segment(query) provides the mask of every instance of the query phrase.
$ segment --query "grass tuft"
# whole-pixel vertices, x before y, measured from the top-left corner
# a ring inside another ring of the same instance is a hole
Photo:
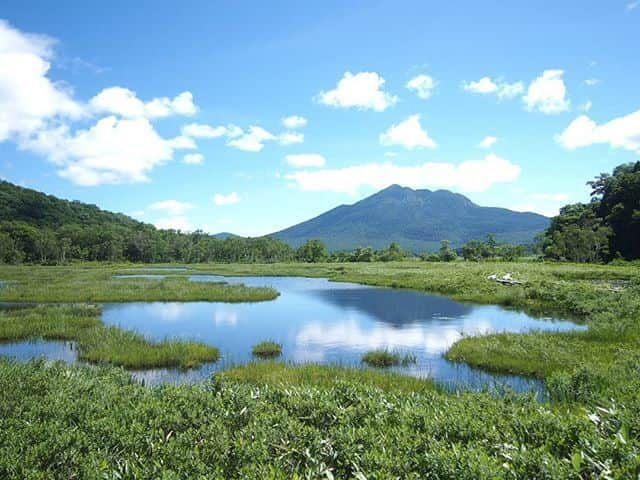
[[[259,357],[266,358],[274,358],[280,356],[282,353],[282,345],[274,341],[265,341],[260,343],[253,346],[252,350],[252,354]]]

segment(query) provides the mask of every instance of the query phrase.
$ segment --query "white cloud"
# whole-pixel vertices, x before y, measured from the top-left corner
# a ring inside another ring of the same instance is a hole
[[[322,91],[317,95],[316,100],[320,103],[334,107],[347,108],[371,109],[378,112],[383,111],[397,103],[398,98],[382,90],[385,80],[377,72],[362,72],[355,74],[346,72],[335,88],[327,92]]]
[[[272,141],[276,141],[281,145],[288,145],[300,143],[304,142],[304,134],[294,131],[290,131],[275,135],[261,127],[257,126],[250,126],[247,131],[233,124],[229,124],[225,126],[213,126],[205,124],[192,123],[182,127],[182,135],[188,138],[195,138],[210,139],[223,137],[228,140],[226,145],[245,151],[258,152],[262,150],[266,142]],[[299,119],[302,117],[295,117]]]
[[[521,94],[524,90],[524,86],[522,82],[507,83],[499,79],[495,81],[486,75],[477,81],[465,82],[462,85],[464,90],[478,94],[495,94],[500,100],[505,99],[511,99]]]
[[[250,126],[248,131],[243,133],[239,136],[228,141],[227,145],[244,151],[257,152],[262,150],[265,142],[275,140],[275,136],[261,127],[257,126]]]
[[[288,164],[296,168],[315,167],[321,167],[325,166],[326,160],[322,155],[318,154],[294,154],[292,155],[288,155],[284,158]]]
[[[223,137],[233,138],[242,135],[242,129],[232,124],[225,126],[218,126],[214,127],[206,124],[191,123],[182,127],[182,134],[188,137],[208,139]]]
[[[600,125],[586,115],[582,115],[572,121],[568,127],[559,135],[555,137],[556,141],[565,147],[571,150],[596,144],[608,144],[613,148],[621,148],[640,153],[640,109],[627,115],[615,118],[610,121]]]
[[[587,79],[583,82],[588,86],[594,86],[601,82],[600,81],[600,80],[596,78],[589,78],[591,79]]]
[[[184,137],[169,139],[161,138],[148,119],[176,114],[189,115],[196,111],[191,92],[184,92],[174,98],[160,97],[143,104],[132,91],[122,87],[111,87],[103,90],[86,105],[73,99],[71,88],[48,78],[55,41],[48,37],[23,33],[11,27],[7,22],[0,20],[0,142],[9,139],[15,141],[20,149],[30,150],[46,157],[58,167],[58,175],[80,185],[90,186],[106,183],[138,182],[148,180],[148,174],[154,167],[172,159],[175,149],[195,148],[194,140]],[[72,122],[102,112],[113,113],[82,129],[74,129]]]
[[[387,152],[385,152],[384,155],[385,157],[389,157],[393,158],[398,156],[398,154],[397,152],[389,151]]]
[[[382,145],[387,146],[397,145],[402,146],[407,149],[411,149],[423,147],[430,148],[436,148],[437,144],[429,136],[426,130],[423,129],[420,123],[420,114],[414,114],[398,124],[394,124],[387,130],[380,135],[379,140]]]
[[[580,106],[580,110],[587,112],[592,108],[592,103],[590,99]]]
[[[182,216],[172,216],[174,217],[163,218],[158,220],[153,224],[159,229],[168,229],[186,231],[191,231],[192,229],[190,224],[186,218]]]
[[[214,204],[218,206],[229,205],[239,203],[240,199],[239,195],[235,192],[232,192],[226,195],[220,194],[215,194],[213,200]]]
[[[0,20],[0,142],[18,135],[27,135],[45,126],[48,120],[58,117],[66,117],[77,118],[83,115],[83,107],[73,99],[71,90],[63,84],[51,81],[47,76],[51,66],[49,62],[53,54],[52,50],[55,40],[45,36],[24,33],[12,27],[4,20]]]
[[[562,193],[558,194],[540,193],[534,193],[529,195],[531,199],[536,200],[548,201],[555,202],[560,202],[564,203],[569,199],[569,195]]]
[[[286,117],[282,119],[283,125],[288,129],[293,129],[302,128],[306,126],[308,122],[306,118],[296,115],[291,115],[293,116]]]
[[[432,95],[432,93],[437,83],[431,76],[425,74],[421,74],[414,77],[407,82],[406,87],[410,90],[415,91],[419,98],[424,99],[429,99]]]
[[[174,149],[196,149],[197,147],[196,143],[192,138],[181,135],[168,140],[169,145]]]
[[[498,141],[497,137],[493,136],[487,136],[477,145],[481,148],[490,148]]]
[[[557,114],[569,110],[570,102],[566,97],[567,91],[563,78],[563,70],[545,70],[542,74],[531,82],[528,88],[527,93],[523,98],[526,106],[529,111],[537,111],[547,114]]]
[[[138,98],[135,92],[123,87],[116,86],[103,89],[103,90],[91,99],[89,103],[92,110],[97,113],[101,113],[116,114],[128,118],[143,117],[152,119],[167,117],[173,115],[192,115],[197,112],[197,108],[193,102],[193,95],[187,91],[181,93],[172,99],[167,97],[155,98],[150,101],[145,103]]]
[[[450,163],[428,163],[412,166],[397,165],[390,162],[365,164],[336,169],[330,169],[311,171],[307,170],[295,172],[285,175],[286,179],[297,185],[300,189],[310,191],[330,191],[354,194],[362,187],[384,188],[392,184],[398,184],[414,188],[434,187],[439,188],[455,188],[465,191],[474,192],[485,191],[494,184],[516,181],[520,174],[521,167],[493,154],[489,154],[480,160],[468,160],[457,165]]]
[[[155,167],[172,159],[174,150],[186,147],[179,142],[163,139],[158,134],[146,118],[120,119],[114,116],[109,116],[101,119],[89,129],[81,130],[71,133],[68,126],[64,125],[47,130],[43,130],[29,138],[21,140],[20,147],[45,155],[60,168],[58,172],[60,176],[82,186],[93,186],[105,183],[118,183],[147,181],[149,172]]]
[[[158,201],[150,205],[148,208],[152,210],[160,210],[165,211],[169,214],[173,216],[178,216],[195,207],[193,204],[187,202],[183,202],[171,199],[171,200]]]
[[[183,163],[193,165],[199,165],[203,164],[204,160],[204,156],[202,154],[198,153],[193,153],[191,154],[186,154],[183,158]]]
[[[304,134],[296,132],[286,132],[279,135],[277,139],[279,144],[283,145],[287,145],[301,143],[304,141]]]
[[[534,200],[531,202],[518,204],[510,208],[516,211],[527,212],[534,212],[549,217],[556,216],[562,206],[566,205],[569,200],[569,195],[562,193],[551,194],[549,193],[533,193],[528,195],[529,199]]]

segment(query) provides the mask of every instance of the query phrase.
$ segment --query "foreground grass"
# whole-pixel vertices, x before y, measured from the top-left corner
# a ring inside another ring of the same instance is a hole
[[[190,282],[186,276],[171,272],[163,279],[151,278],[114,278],[114,275],[122,271],[123,266],[93,265],[49,267],[35,266],[0,266],[0,279],[6,283],[0,290],[0,301],[9,302],[65,303],[86,302],[93,302],[97,303],[139,301],[197,301],[250,302],[270,300],[277,298],[278,292],[271,288],[252,288],[241,285],[201,282]]]
[[[439,391],[439,387],[432,381],[390,372],[382,372],[365,369],[358,369],[335,366],[324,366],[313,364],[307,364],[295,366],[280,362],[254,362],[248,364],[228,369],[218,374],[217,378],[230,380],[240,383],[246,383],[259,386],[264,385],[274,385],[283,387],[302,386],[330,389],[340,382],[369,385],[385,392],[410,393],[432,392]]]
[[[0,342],[13,342],[32,339],[55,340],[72,340],[77,343],[78,359],[98,364],[106,363],[131,368],[179,367],[186,368],[196,366],[204,362],[213,362],[219,359],[219,349],[198,342],[165,340],[160,342],[151,342],[135,332],[122,330],[116,327],[104,325],[100,319],[100,310],[97,306],[75,305],[43,306],[6,310],[0,310]]]
[[[141,386],[114,368],[93,369],[41,362],[19,364],[0,359],[0,423],[0,478],[203,478],[228,479],[361,478],[378,479],[401,478],[479,479],[542,478],[635,478],[640,470],[637,424],[629,425],[629,412],[610,404],[598,409],[577,409],[564,405],[543,405],[524,395],[496,399],[486,394],[467,393],[450,395],[427,389],[416,392],[385,380],[386,392],[375,384],[380,375],[346,373],[331,381],[317,380],[321,367],[292,368],[283,366],[275,381],[268,381],[250,365],[248,375],[236,370],[198,386],[166,386],[152,389]],[[256,374],[257,383],[246,380]]]

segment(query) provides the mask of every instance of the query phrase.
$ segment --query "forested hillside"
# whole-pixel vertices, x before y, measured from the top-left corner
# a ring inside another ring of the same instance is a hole
[[[229,262],[278,261],[291,259],[294,253],[285,242],[266,237],[249,239],[232,236],[220,239],[199,231],[188,234],[170,230],[158,230],[152,225],[137,221],[123,214],[112,213],[81,202],[63,200],[31,189],[23,188],[2,180],[0,184],[0,262],[9,263],[30,262],[45,263],[63,263],[70,260],[157,262],[192,262],[215,261]]]

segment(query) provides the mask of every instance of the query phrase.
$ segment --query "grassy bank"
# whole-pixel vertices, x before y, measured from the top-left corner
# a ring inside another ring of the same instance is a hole
[[[166,386],[154,389],[142,387],[115,369],[92,369],[39,362],[21,365],[0,359],[0,417],[2,424],[0,439],[0,478],[217,478],[232,479],[361,478],[376,479],[399,478],[480,479],[535,478],[636,478],[640,466],[638,444],[630,429],[621,430],[626,413],[609,404],[605,409],[578,409],[565,405],[541,405],[528,397],[514,396],[498,399],[485,394],[450,395],[427,389],[415,392],[368,372],[365,376],[349,373],[318,385],[316,367],[295,368],[283,367],[281,373],[269,380],[253,366],[249,368],[256,383],[236,371],[199,386]],[[376,378],[382,378],[386,391],[378,387]]]
[[[196,265],[188,272],[169,272],[167,280],[110,280],[126,266],[86,266],[46,268],[0,268],[0,279],[10,282],[0,292],[0,299],[8,299],[19,290],[22,299],[51,298],[46,285],[31,285],[51,281],[63,296],[88,297],[68,290],[82,288],[83,282],[113,291],[100,293],[122,301],[128,298],[118,285],[142,285],[138,295],[160,295],[162,288],[174,293],[187,274],[268,275],[298,275],[439,293],[461,301],[492,303],[536,313],[575,317],[590,327],[585,331],[556,333],[502,334],[463,338],[446,353],[450,359],[495,371],[529,374],[544,379],[554,401],[542,404],[531,397],[508,395],[499,398],[483,393],[446,393],[429,382],[388,373],[311,365],[295,367],[273,362],[258,362],[229,370],[204,385],[150,389],[134,384],[114,368],[93,370],[40,363],[20,365],[0,360],[0,391],[6,393],[0,404],[0,478],[44,477],[143,477],[263,478],[326,477],[328,471],[337,478],[394,478],[639,478],[640,464],[640,270],[634,266],[599,266],[527,263],[462,263],[441,264],[405,262],[381,264]],[[487,280],[488,275],[510,273],[524,284],[508,287]],[[65,319],[43,325],[39,336],[63,334]],[[95,316],[87,315],[77,329],[96,332]]]
[[[46,267],[38,266],[0,266],[0,278],[5,284],[0,290],[0,302],[76,303],[81,302],[104,303],[109,302],[148,301],[197,301],[250,302],[270,300],[277,298],[279,292],[270,288],[254,288],[237,285],[203,282],[190,282],[185,275],[175,275],[179,272],[167,272],[166,278],[114,278],[114,275],[123,270],[122,266],[84,264],[75,266]],[[161,274],[164,272],[149,272]]]
[[[0,310],[0,342],[12,342],[35,339],[52,340],[75,340],[79,359],[98,364],[106,363],[130,368],[177,367],[188,368],[207,362],[218,361],[219,349],[198,342],[165,340],[160,342],[152,342],[137,333],[105,325],[100,321],[100,307],[81,305],[68,305],[43,306],[6,310]]]

